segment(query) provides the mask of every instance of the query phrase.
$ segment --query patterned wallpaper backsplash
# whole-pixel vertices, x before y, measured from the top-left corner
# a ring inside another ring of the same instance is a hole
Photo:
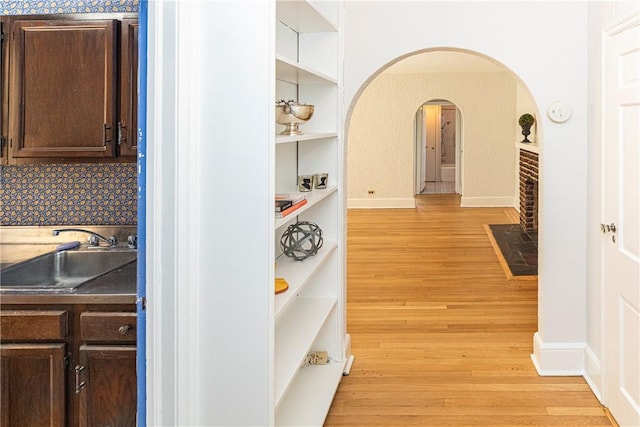
[[[67,164],[35,165],[8,165],[0,166],[0,226],[63,225],[137,225],[137,175],[136,164],[128,163],[116,163],[114,164]]]
[[[71,225],[137,225],[137,176],[135,164],[58,164],[56,165],[10,165],[0,166],[0,226]],[[122,13],[139,11],[140,0],[0,0],[0,11],[4,15],[64,14],[71,13]]]
[[[138,12],[139,8],[139,0],[38,0],[30,1],[28,0],[0,0],[0,5],[3,15],[22,15],[45,14],[82,13],[115,13]]]

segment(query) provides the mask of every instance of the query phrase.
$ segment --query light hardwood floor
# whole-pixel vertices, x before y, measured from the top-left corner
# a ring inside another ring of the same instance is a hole
[[[530,426],[593,426],[612,425],[602,407],[581,377],[539,377],[531,361],[532,337],[537,328],[537,280],[508,281],[482,225],[514,222],[514,210],[498,208],[460,208],[458,195],[429,195],[418,197],[418,209],[380,210],[352,210],[348,211],[347,298],[348,326],[355,360],[350,376],[343,378],[324,426]]]

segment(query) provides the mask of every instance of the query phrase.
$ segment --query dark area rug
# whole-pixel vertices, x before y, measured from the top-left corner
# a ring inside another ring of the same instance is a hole
[[[485,225],[485,228],[503,268],[508,277],[513,279],[535,277],[538,273],[538,260],[537,233],[533,232],[525,232],[519,224],[499,224],[497,225]]]

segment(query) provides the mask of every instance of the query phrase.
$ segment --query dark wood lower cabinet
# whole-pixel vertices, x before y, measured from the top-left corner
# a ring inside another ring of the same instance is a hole
[[[64,427],[66,423],[65,415],[66,411],[65,398],[66,390],[65,343],[45,344],[27,344],[4,344],[0,346],[1,365],[0,374],[1,395],[0,417],[2,427],[28,426],[33,427],[43,426],[54,427]]]
[[[107,427],[136,427],[137,409],[136,336],[136,316],[134,304],[48,304],[44,303],[3,304],[0,314],[0,404],[0,427]]]
[[[76,369],[78,377],[76,381],[77,387],[76,392],[80,398],[79,423],[82,427],[96,426],[112,426],[127,427],[136,425],[136,398],[137,394],[136,373],[136,346],[110,346],[82,345],[80,349],[80,364]]]

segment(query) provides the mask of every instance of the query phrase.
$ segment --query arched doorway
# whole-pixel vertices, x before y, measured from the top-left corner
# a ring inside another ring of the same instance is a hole
[[[416,113],[414,121],[415,129],[416,159],[415,170],[416,186],[414,191],[416,195],[425,194],[461,193],[461,137],[462,115],[456,105],[447,100],[430,100],[421,106]]]
[[[506,206],[518,208],[519,183],[517,177],[519,148],[516,143],[522,139],[517,122],[518,115],[528,111],[536,116],[538,109],[529,92],[517,76],[505,66],[476,52],[442,48],[419,51],[410,56],[398,58],[377,71],[358,92],[347,115],[348,177],[347,200],[350,208],[402,208],[415,206],[419,155],[415,146],[415,113],[428,100],[446,100],[464,113],[464,127],[455,132],[460,141],[459,176],[458,180],[462,206]],[[540,145],[540,137],[534,144]]]

